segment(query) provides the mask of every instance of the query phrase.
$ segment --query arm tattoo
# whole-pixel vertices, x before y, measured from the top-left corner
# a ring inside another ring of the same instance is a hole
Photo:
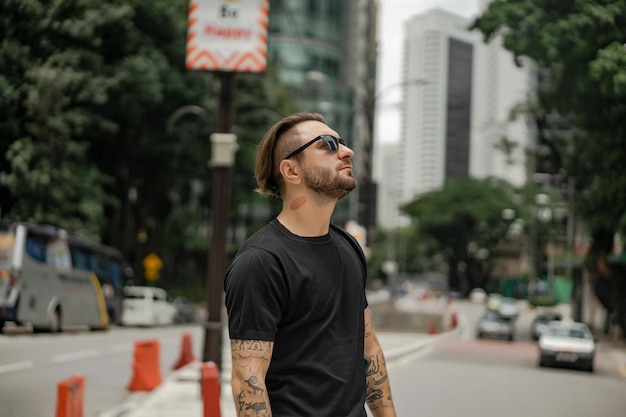
[[[273,349],[273,342],[253,340],[231,340],[231,348],[233,372],[232,386],[236,404],[238,417],[271,417],[271,410],[264,379],[270,362]]]
[[[375,332],[372,326],[370,312],[366,310],[365,319],[365,337],[366,354],[369,360],[365,371],[366,381],[366,403],[375,416],[385,413],[386,415],[391,409],[391,415],[395,415],[394,405],[392,396],[390,386],[386,364],[383,352]]]

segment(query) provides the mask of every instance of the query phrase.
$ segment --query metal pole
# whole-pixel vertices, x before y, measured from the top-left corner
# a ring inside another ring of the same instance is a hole
[[[213,361],[221,371],[222,357],[222,331],[223,327],[221,315],[222,310],[223,280],[226,269],[226,235],[228,220],[228,209],[231,195],[231,176],[232,166],[224,166],[220,165],[213,166],[212,190],[211,204],[212,208],[212,236],[208,259],[207,292],[207,310],[208,316],[205,325],[205,333],[203,355],[203,362]],[[217,132],[227,133],[231,131],[234,119],[234,72],[218,72],[221,86],[219,109],[217,124]]]

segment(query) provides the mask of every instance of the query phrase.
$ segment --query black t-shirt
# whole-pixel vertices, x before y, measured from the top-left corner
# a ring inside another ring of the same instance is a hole
[[[320,237],[300,237],[291,233],[275,219],[246,241],[228,268],[225,281],[230,339],[274,341],[274,350],[266,381],[272,413],[276,417],[310,416],[321,417],[364,417],[365,385],[364,352],[364,310],[367,306],[365,294],[366,275],[362,251],[352,236],[332,225],[328,234]]]

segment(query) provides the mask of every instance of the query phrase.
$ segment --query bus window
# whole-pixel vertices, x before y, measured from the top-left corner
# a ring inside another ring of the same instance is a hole
[[[121,262],[115,259],[108,259],[108,276],[113,286],[116,290],[120,290],[122,287],[122,267]]]
[[[26,240],[26,251],[31,257],[37,261],[44,263],[46,262],[46,246],[47,240],[41,236],[36,235],[32,233],[28,233]]]
[[[81,248],[77,248],[72,246],[70,248],[73,263],[73,267],[77,269],[89,271],[90,269],[89,264],[90,260],[89,253]]]

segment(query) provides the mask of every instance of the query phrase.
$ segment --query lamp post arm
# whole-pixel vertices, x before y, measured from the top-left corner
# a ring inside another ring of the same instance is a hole
[[[167,133],[172,133],[174,125],[182,116],[189,114],[193,114],[199,116],[205,120],[209,126],[213,124],[210,113],[206,110],[200,106],[196,105],[188,105],[181,107],[171,114],[167,120],[166,129]]]

